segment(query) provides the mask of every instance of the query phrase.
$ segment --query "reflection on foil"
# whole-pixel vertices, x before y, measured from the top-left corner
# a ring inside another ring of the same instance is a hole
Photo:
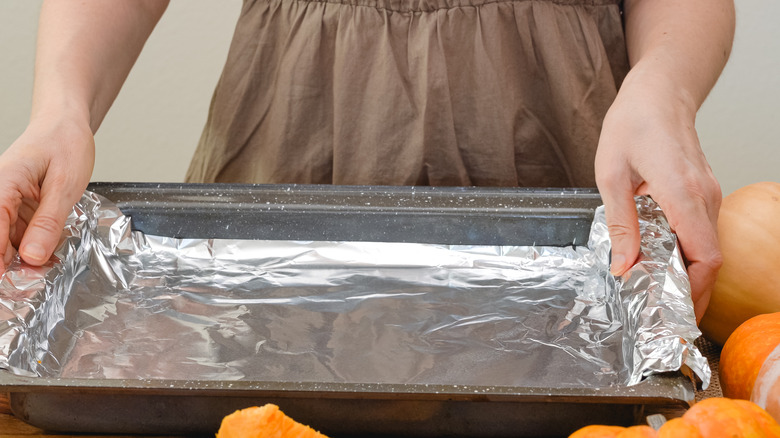
[[[596,211],[588,247],[451,246],[427,244],[364,242],[321,242],[175,239],[132,232],[129,219],[107,200],[87,191],[69,219],[64,240],[50,264],[38,269],[14,261],[0,283],[0,367],[22,375],[61,378],[224,380],[372,383],[404,383],[538,387],[595,387],[638,383],[646,375],[689,367],[708,385],[711,370],[692,342],[698,335],[687,280],[675,240],[659,208],[648,198],[637,198],[642,232],[642,253],[639,263],[620,279],[608,273],[609,242],[602,208]]]

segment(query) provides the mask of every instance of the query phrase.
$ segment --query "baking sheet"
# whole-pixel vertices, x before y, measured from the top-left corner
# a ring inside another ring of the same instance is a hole
[[[335,242],[265,241],[265,242],[171,239],[130,232],[130,223],[111,207],[92,221],[97,231],[96,241],[111,251],[86,252],[97,267],[85,271],[75,267],[77,292],[85,283],[102,292],[103,297],[95,300],[93,291],[51,307],[67,316],[52,332],[36,338],[66,340],[55,345],[59,348],[19,348],[32,367],[9,364],[18,373],[31,373],[44,378],[234,380],[355,384],[355,383],[419,384],[472,387],[565,388],[621,387],[624,383],[636,383],[646,374],[677,370],[686,362],[706,380],[706,360],[703,368],[691,343],[696,334],[686,323],[693,317],[685,302],[684,277],[677,281],[682,266],[657,259],[646,259],[626,279],[616,282],[612,297],[608,291],[613,280],[606,273],[607,247],[536,248],[518,246],[452,245],[389,242]],[[677,250],[672,239],[659,247],[647,244],[645,254],[668,257]],[[639,295],[622,287],[642,275],[647,288]],[[658,210],[650,207],[649,230],[658,242]],[[667,324],[681,324],[674,318],[659,318],[659,314],[682,311],[681,326],[675,327],[670,337]],[[610,318],[625,313],[636,317],[636,323],[616,323]],[[80,212],[88,212],[102,200],[89,196]],[[677,355],[671,360],[657,351],[665,349]],[[116,322],[114,315],[132,315],[128,321]],[[591,268],[594,271],[583,276],[573,274]],[[78,252],[80,243],[67,246]],[[109,335],[115,339],[108,343],[102,341]],[[108,275],[90,278],[96,272]]]

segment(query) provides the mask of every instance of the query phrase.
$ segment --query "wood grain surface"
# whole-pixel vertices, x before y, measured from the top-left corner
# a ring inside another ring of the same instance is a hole
[[[7,394],[0,394],[0,437],[16,437],[29,436],[33,435],[38,437],[45,436],[41,430],[26,424],[12,416],[8,402]]]

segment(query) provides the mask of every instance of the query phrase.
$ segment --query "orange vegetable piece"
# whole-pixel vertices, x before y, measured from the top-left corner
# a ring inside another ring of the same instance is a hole
[[[697,403],[682,416],[684,420],[696,426],[703,437],[750,437],[761,438],[765,437],[762,428],[753,412],[744,408],[733,400],[726,398],[708,398]]]
[[[655,430],[651,427],[646,425],[637,425],[626,428],[617,435],[616,434],[616,438],[656,438],[657,434]]]
[[[618,426],[596,425],[589,425],[578,430],[569,436],[569,438],[616,438],[619,433],[621,432],[626,428]]]
[[[758,422],[766,437],[776,438],[780,438],[780,426],[769,413],[758,405],[752,402],[744,400],[732,400],[743,409],[752,413],[753,418]]]
[[[698,402],[681,417],[667,421],[657,432],[648,426],[634,426],[627,428],[597,425],[587,426],[573,433],[569,438],[756,438],[780,438],[780,425],[774,420],[770,414],[754,403],[744,400],[734,400],[726,398],[710,398]]]
[[[723,259],[723,263],[714,284],[710,301],[700,326],[705,337],[723,345],[734,330],[753,316],[780,311],[780,296],[777,286],[780,282],[780,228],[777,221],[780,216],[780,182],[759,182],[742,187],[724,198],[719,213],[717,224],[719,245]]]
[[[728,339],[723,348],[720,360],[720,380],[725,397],[750,400],[754,385],[759,372],[767,358],[780,343],[780,312],[755,316],[738,327]]]
[[[703,438],[702,434],[699,432],[699,428],[681,418],[673,418],[665,423],[659,430],[657,434],[658,438],[678,438],[682,437],[693,438]]]
[[[305,425],[299,423],[286,415],[275,404],[267,404],[261,407],[255,407],[239,410],[225,417],[217,434],[216,438],[327,438],[326,436]]]

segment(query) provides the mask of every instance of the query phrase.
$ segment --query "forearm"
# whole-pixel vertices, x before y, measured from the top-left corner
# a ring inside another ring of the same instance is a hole
[[[636,81],[665,82],[682,101],[695,114],[718,78],[730,54],[734,34],[735,16],[733,0],[625,0],[625,23],[627,48],[632,69],[627,80],[629,84]]]
[[[116,96],[148,37],[167,6],[168,0],[115,0],[107,1],[45,0],[41,10],[37,45],[32,112],[32,121],[53,114],[64,114],[81,118],[89,124],[93,132],[97,130]]]

